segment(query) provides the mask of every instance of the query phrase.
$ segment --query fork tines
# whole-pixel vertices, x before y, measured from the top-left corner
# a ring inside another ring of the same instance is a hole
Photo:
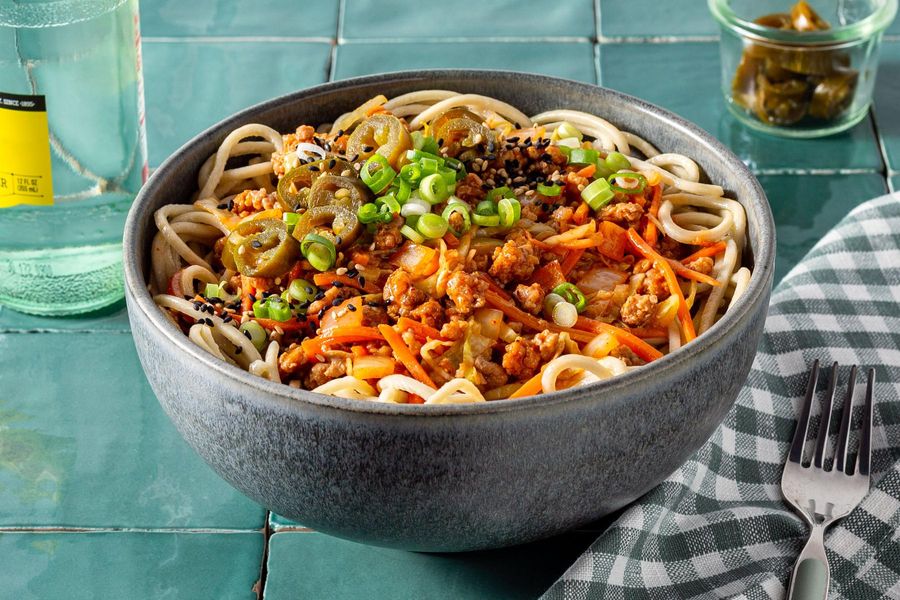
[[[874,369],[869,369],[859,447],[855,469],[847,462],[853,402],[858,367],[854,365],[851,369],[842,408],[840,427],[832,470],[836,470],[849,475],[853,473],[868,476],[870,471],[871,449],[871,436],[875,374]],[[815,397],[819,375],[819,360],[816,358],[811,369],[800,418],[798,419],[789,455],[789,461],[802,465],[804,451],[809,425],[813,401]],[[812,464],[817,468],[823,468],[827,448],[831,416],[838,379],[838,362],[833,362],[827,391],[822,403],[821,417]]]

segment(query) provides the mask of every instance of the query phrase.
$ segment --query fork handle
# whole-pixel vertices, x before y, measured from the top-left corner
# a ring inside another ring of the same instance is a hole
[[[787,600],[827,600],[830,579],[829,566],[825,550],[824,541],[825,526],[814,524],[811,528],[810,536],[795,565],[792,575]]]

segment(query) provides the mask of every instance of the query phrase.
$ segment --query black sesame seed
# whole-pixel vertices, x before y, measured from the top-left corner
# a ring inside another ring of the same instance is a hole
[[[227,323],[225,324],[232,322],[233,320],[231,316],[226,315],[223,319],[223,323]]]
[[[323,299],[325,295],[324,292],[320,291],[314,296],[315,301],[316,300],[320,300]]]
[[[351,278],[355,278],[358,274],[357,270],[353,268],[350,268],[346,273],[347,276]]]
[[[311,286],[307,286],[304,291],[308,294],[313,294],[314,290]]]
[[[355,162],[358,160],[359,156],[360,155],[356,154],[350,160],[350,162]]]
[[[365,286],[366,281],[364,276],[360,275],[358,278],[358,283],[359,281],[360,286]]]
[[[362,150],[367,153],[372,151],[375,149],[371,146],[365,145],[366,146],[363,146]]]
[[[222,210],[227,208],[229,204],[225,203],[221,203],[217,205],[217,209],[218,209]]]
[[[336,165],[336,159],[332,158],[329,162],[328,164],[328,168],[331,169]]]
[[[244,335],[248,340],[252,340],[252,337],[249,331],[243,331]]]
[[[487,160],[491,161],[495,159],[497,157],[493,154],[489,154],[484,158]]]
[[[227,206],[228,210],[232,210],[234,205],[234,203],[233,199],[228,201]]]
[[[235,350],[235,355],[237,355],[241,354],[242,350],[243,350],[242,347],[237,347]]]
[[[344,131],[343,129],[339,129],[336,133],[336,137],[340,137],[344,135]]]
[[[317,166],[313,166],[315,165],[309,167],[310,172],[311,171],[317,172],[321,169]]]
[[[352,312],[355,312],[357,309],[355,305],[351,303],[352,304],[348,304],[348,310]]]
[[[337,288],[341,288],[344,287],[344,283],[343,283],[340,281],[335,281],[331,283],[333,284],[332,285]]]
[[[336,299],[332,300],[331,305],[334,307],[340,306],[342,304],[343,300],[342,298],[334,298]]]
[[[507,138],[507,141],[511,143],[516,143],[518,142],[520,138],[516,136],[511,137]]]
[[[320,310],[318,314],[318,320],[322,321],[320,320],[323,318],[326,311],[326,309],[324,308]]]
[[[338,236],[334,238],[334,244],[335,246],[339,246],[344,243],[344,238],[340,237],[342,236]]]
[[[445,139],[441,138],[437,140],[437,145],[438,147],[442,147],[444,144],[444,140]]]

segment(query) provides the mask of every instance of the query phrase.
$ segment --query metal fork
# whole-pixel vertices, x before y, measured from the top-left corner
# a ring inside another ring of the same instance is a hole
[[[781,482],[782,494],[810,526],[810,536],[794,567],[787,600],[827,600],[830,578],[829,567],[824,544],[824,533],[829,526],[850,513],[868,493],[870,483],[871,437],[873,405],[874,369],[869,370],[864,410],[858,451],[855,466],[847,463],[854,389],[856,384],[857,366],[852,367],[843,404],[838,440],[832,468],[826,471],[823,466],[827,452],[830,420],[838,377],[838,362],[833,363],[827,392],[823,401],[814,457],[809,465],[803,466],[804,448],[808,431],[812,404],[815,397],[819,371],[819,361],[815,360],[811,370],[801,415],[798,421]]]

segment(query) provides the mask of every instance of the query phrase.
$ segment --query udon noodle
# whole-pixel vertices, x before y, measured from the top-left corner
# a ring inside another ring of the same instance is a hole
[[[574,110],[551,110],[530,117],[499,99],[444,90],[423,90],[388,99],[381,95],[327,124],[302,125],[286,136],[263,124],[249,124],[232,131],[198,171],[197,192],[190,204],[169,204],[156,211],[149,287],[157,304],[193,343],[218,359],[272,381],[355,400],[434,404],[479,402],[551,392],[616,376],[683,347],[713,326],[746,289],[751,274],[743,259],[747,224],[743,208],[716,184],[702,181],[701,168],[689,157],[660,149],[598,116]]]

